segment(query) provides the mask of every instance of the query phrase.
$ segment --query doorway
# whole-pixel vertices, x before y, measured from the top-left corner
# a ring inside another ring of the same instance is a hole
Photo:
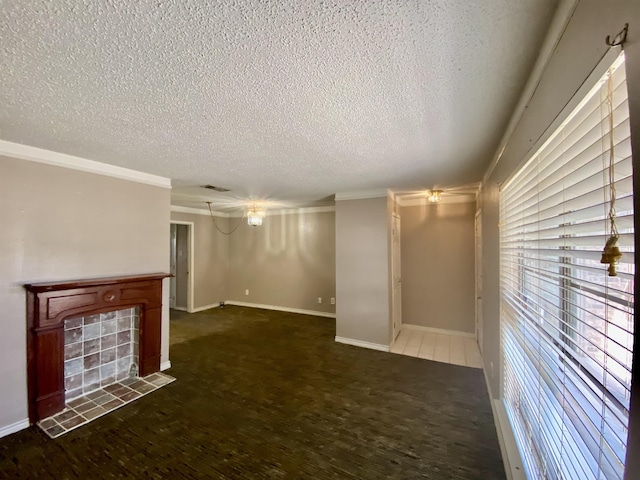
[[[400,222],[400,215],[393,213],[392,240],[392,327],[392,334],[393,336],[392,343],[395,341],[402,328],[402,293],[401,262],[401,248],[400,241],[401,237]]]
[[[184,222],[172,221],[170,225],[170,271],[173,276],[170,278],[170,308],[190,312],[193,310],[193,280],[192,276],[193,268],[193,222]]]

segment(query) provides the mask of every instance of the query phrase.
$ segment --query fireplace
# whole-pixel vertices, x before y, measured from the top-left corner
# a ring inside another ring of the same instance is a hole
[[[68,370],[69,357],[65,368],[65,358],[70,356],[68,347],[65,354],[65,336],[70,337],[78,331],[80,318],[87,327],[84,332],[92,332],[91,322],[99,318],[105,319],[105,325],[109,324],[112,316],[117,327],[119,319],[129,318],[129,333],[123,333],[120,338],[133,335],[138,336],[138,341],[124,347],[124,342],[118,341],[117,346],[138,351],[138,359],[134,367],[132,357],[127,360],[143,377],[160,370],[160,351],[162,296],[162,279],[170,275],[159,273],[157,274],[25,285],[27,292],[27,350],[28,372],[29,416],[31,424],[55,414],[65,408],[65,381],[70,388],[71,398],[80,391]],[[100,385],[109,380],[110,374],[100,376]],[[119,375],[124,375],[121,367]],[[81,390],[86,391],[84,385]]]
[[[130,377],[138,377],[139,329],[139,308],[135,307],[101,313],[64,319],[64,355],[65,401],[67,403],[76,398]]]

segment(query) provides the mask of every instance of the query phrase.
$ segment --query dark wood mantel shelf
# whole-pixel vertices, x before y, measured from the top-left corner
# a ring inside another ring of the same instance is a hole
[[[31,424],[52,415],[63,409],[65,405],[64,372],[64,319],[133,307],[140,307],[139,367],[141,377],[160,370],[160,354],[162,291],[162,280],[171,275],[164,273],[149,274],[70,281],[27,284],[27,342],[29,413]]]

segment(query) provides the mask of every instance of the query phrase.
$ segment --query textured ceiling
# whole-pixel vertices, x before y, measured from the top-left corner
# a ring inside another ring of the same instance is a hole
[[[277,203],[312,204],[339,192],[386,188],[409,190],[477,182],[489,163],[527,77],[556,6],[556,0],[534,0],[294,1],[191,0],[130,2],[112,0],[0,1],[0,138],[172,178],[176,204],[199,206],[206,197],[226,202],[248,198],[269,199]],[[232,189],[228,195],[190,187],[205,183]]]

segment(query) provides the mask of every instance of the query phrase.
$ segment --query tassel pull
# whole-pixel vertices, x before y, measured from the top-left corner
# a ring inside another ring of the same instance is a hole
[[[618,237],[617,235],[612,235],[607,241],[602,254],[601,258],[600,263],[605,264],[609,264],[608,272],[609,276],[617,276],[617,274],[615,266],[622,257],[622,253],[617,245]]]

